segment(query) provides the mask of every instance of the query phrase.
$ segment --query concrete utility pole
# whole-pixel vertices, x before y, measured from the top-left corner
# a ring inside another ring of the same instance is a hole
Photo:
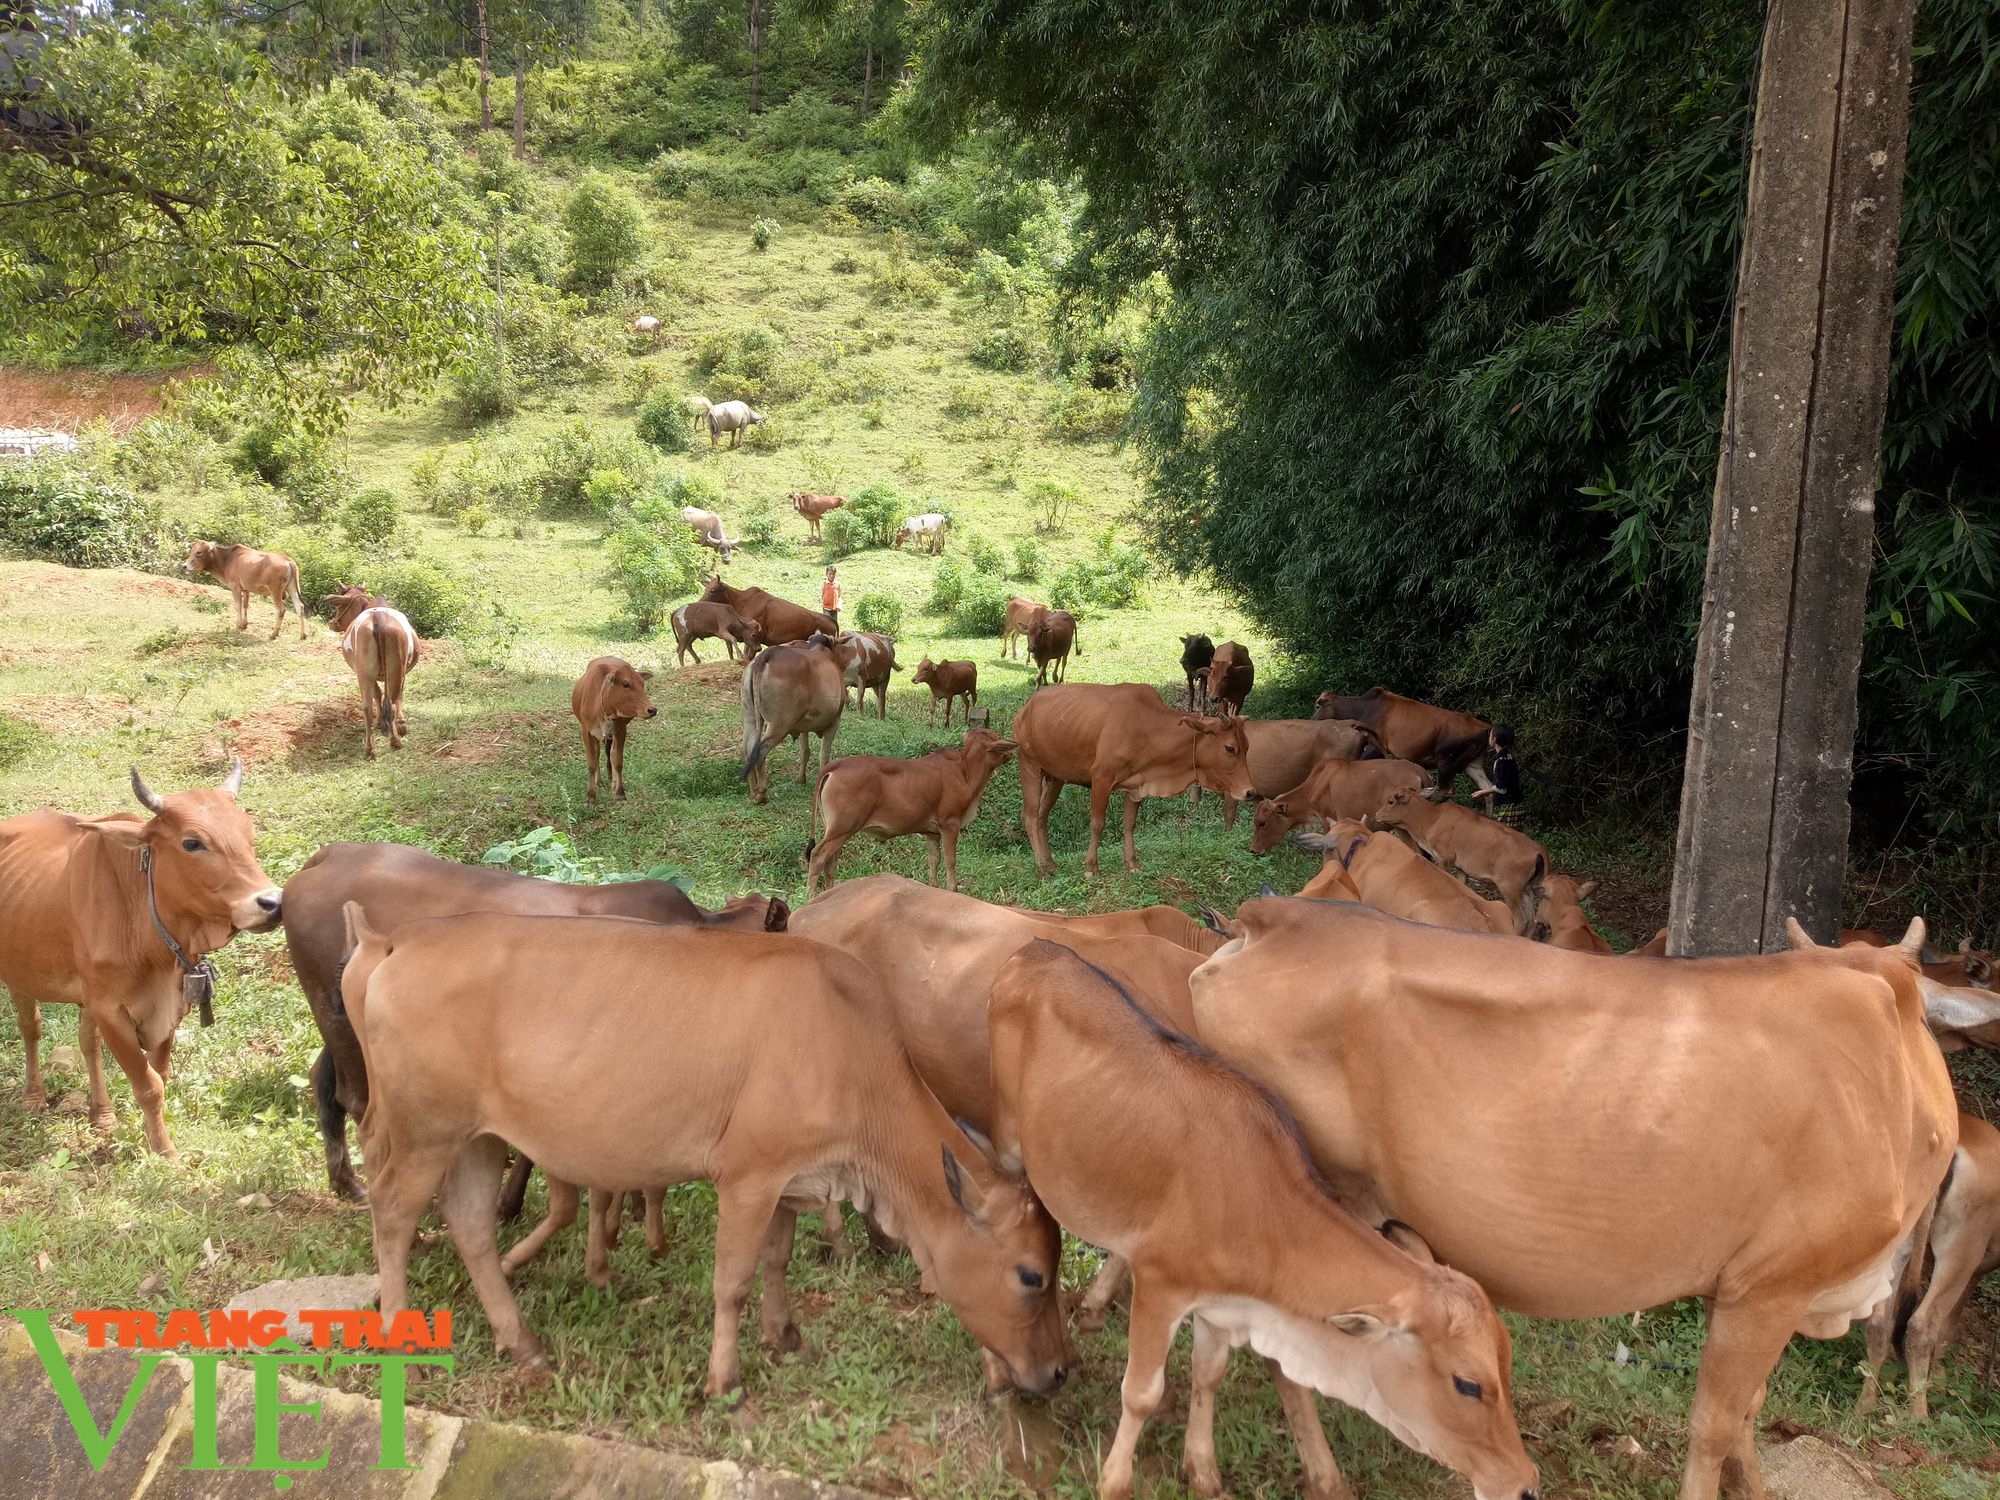
[[[1788,916],[1823,943],[1835,940],[1846,868],[1857,683],[1886,398],[1908,114],[1914,0],[1770,0],[1762,58],[1747,211],[1694,686],[1670,920],[1669,953],[1707,956],[1783,950]]]

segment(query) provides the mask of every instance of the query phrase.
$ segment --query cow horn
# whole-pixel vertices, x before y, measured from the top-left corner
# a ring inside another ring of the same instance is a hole
[[[1217,934],[1227,936],[1227,931],[1223,921],[1219,914],[1205,903],[1197,902],[1204,925]]]
[[[1795,951],[1804,951],[1813,949],[1818,946],[1805,930],[1795,917],[1788,917],[1786,923],[1786,934],[1790,948]]]
[[[232,769],[220,785],[220,789],[234,801],[240,793],[243,780],[243,767],[240,757],[233,758]]]
[[[1915,916],[1912,920],[1904,936],[1898,946],[1900,953],[1913,961],[1919,960],[1927,938],[1926,924],[1921,916]]]
[[[1270,898],[1278,896],[1280,894],[1271,883],[1266,882],[1262,884],[1259,894],[1261,898]]]
[[[163,810],[163,798],[149,789],[142,780],[134,763],[131,767],[131,784],[137,800],[150,811],[157,814]]]

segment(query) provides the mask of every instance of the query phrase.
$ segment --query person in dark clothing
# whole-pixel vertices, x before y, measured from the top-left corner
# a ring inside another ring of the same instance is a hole
[[[1493,816],[1506,825],[1518,828],[1525,819],[1525,806],[1522,795],[1520,770],[1513,752],[1513,731],[1509,725],[1494,725],[1489,734],[1489,746],[1493,753],[1491,768],[1492,788],[1479,790],[1475,795],[1491,799],[1489,806]]]

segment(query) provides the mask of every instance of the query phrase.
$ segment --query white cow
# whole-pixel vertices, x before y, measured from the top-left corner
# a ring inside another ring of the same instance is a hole
[[[912,539],[927,543],[927,550],[932,554],[941,553],[948,525],[948,517],[939,513],[929,513],[905,519],[895,538],[895,546],[899,547],[905,539]]]
[[[729,401],[711,406],[706,413],[711,435],[711,447],[715,447],[717,437],[725,432],[732,436],[731,448],[739,445],[742,431],[765,420],[762,414],[756,413],[747,403],[740,401]]]
[[[722,562],[729,561],[733,551],[740,543],[740,539],[728,540],[721,517],[714,512],[687,506],[682,512],[683,520],[692,528],[701,544],[719,552]]]
[[[630,326],[632,334],[657,339],[663,326],[659,318],[648,315],[642,315],[633,320]]]

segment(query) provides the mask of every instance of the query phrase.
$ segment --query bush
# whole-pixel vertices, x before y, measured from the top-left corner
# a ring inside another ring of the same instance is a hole
[[[751,238],[754,249],[761,252],[766,250],[772,238],[779,230],[781,226],[774,220],[760,217],[753,224],[751,230]]]
[[[447,419],[463,428],[475,427],[515,414],[519,404],[518,387],[506,363],[489,352],[452,373],[444,406]]]
[[[642,632],[655,630],[676,599],[695,590],[707,568],[707,554],[676,514],[672,525],[660,525],[632,516],[605,538],[606,582],[626,599],[627,606]]]
[[[493,514],[482,504],[476,503],[458,512],[458,521],[467,533],[474,536],[482,536],[486,528],[493,521]]]
[[[299,456],[301,443],[298,438],[274,424],[258,423],[242,431],[232,449],[229,460],[231,468],[245,477],[255,477],[274,487],[280,486]]]
[[[1068,564],[1058,572],[1050,591],[1050,602],[1053,607],[1068,611],[1081,619],[1088,618],[1093,612],[1092,607],[1096,598],[1096,575],[1088,563],[1080,560]]]
[[[1013,577],[1024,582],[1033,582],[1039,579],[1046,566],[1047,559],[1042,546],[1032,537],[1022,537],[1016,541],[1013,551]]]
[[[625,473],[641,490],[651,486],[659,470],[658,453],[647,444],[609,434],[580,419],[543,439],[534,450],[533,485],[544,511],[552,515],[572,514],[588,508],[584,488],[593,470],[616,469]]]
[[[421,638],[452,636],[471,621],[475,599],[470,588],[427,559],[409,558],[366,564],[366,582],[371,591],[382,596],[407,616]]]
[[[878,397],[867,402],[862,411],[863,422],[871,428],[880,428],[885,424],[887,411],[885,402]]]
[[[629,190],[611,176],[594,171],[586,175],[569,200],[563,216],[571,238],[570,285],[582,291],[601,291],[609,287],[617,272],[638,262],[645,251],[643,211]]]
[[[283,547],[298,568],[301,596],[308,610],[323,617],[330,612],[320,604],[326,596],[337,593],[346,584],[364,581],[362,563],[357,553],[318,534],[306,532],[294,532],[281,539]]]
[[[956,609],[964,596],[967,586],[963,564],[957,556],[945,556],[934,568],[931,581],[931,591],[924,607],[928,613],[944,615]]]
[[[960,597],[950,612],[948,627],[950,633],[963,636],[998,635],[1003,631],[1008,599],[1007,591],[993,577],[975,574],[966,580]]]
[[[347,502],[341,513],[341,529],[349,545],[358,548],[380,547],[392,540],[402,525],[401,508],[392,492],[384,487],[371,487]]]
[[[141,490],[159,489],[189,469],[196,453],[205,451],[206,439],[191,423],[164,416],[153,416],[139,423],[121,444],[118,456],[118,470]]]
[[[862,631],[883,634],[895,639],[902,634],[906,607],[900,598],[880,592],[863,593],[854,606],[854,616],[857,627]]]
[[[829,512],[822,520],[821,532],[824,555],[829,558],[845,557],[870,545],[869,528],[866,522],[846,508]]]
[[[1088,385],[1073,385],[1063,389],[1048,409],[1045,428],[1049,435],[1067,441],[1077,442],[1114,439],[1122,433],[1130,413],[1130,397],[1124,390],[1098,389]]]
[[[160,519],[159,507],[115,486],[99,482],[55,462],[41,461],[0,467],[0,537],[27,552],[75,567],[141,566],[158,556]]]
[[[275,530],[282,507],[277,494],[259,485],[253,490],[237,490],[227,495],[205,524],[202,537],[223,544],[239,544],[260,548],[267,544]]]
[[[1084,499],[1080,487],[1045,477],[1027,485],[1026,498],[1036,513],[1035,530],[1051,534],[1060,534],[1066,530],[1076,507]]]
[[[355,480],[350,469],[328,448],[316,447],[292,465],[281,486],[296,518],[310,523],[320,523],[337,511],[353,492]]]
[[[1110,608],[1130,608],[1142,602],[1143,585],[1153,570],[1152,560],[1141,546],[1118,542],[1109,528],[1098,534],[1093,558],[1071,562],[1059,573],[1051,592],[1052,605],[1083,616],[1095,606]]]
[[[447,513],[456,508],[446,502],[443,473],[445,454],[443,449],[429,449],[422,454],[413,462],[410,472],[410,483],[413,496],[421,506],[435,514]]]
[[[684,450],[692,427],[692,418],[685,399],[671,391],[662,389],[647,398],[637,414],[634,430],[640,439],[657,448],[667,450]]]
[[[608,516],[622,507],[628,508],[639,498],[640,492],[636,484],[620,469],[599,469],[592,471],[584,485],[584,498],[589,510]]]
[[[796,546],[783,529],[783,512],[772,495],[764,494],[758,496],[744,511],[739,522],[741,540],[758,556],[790,556],[796,554]]]
[[[715,481],[700,471],[675,470],[657,479],[648,494],[633,505],[634,512],[640,519],[687,530],[680,511],[690,506],[719,513],[727,497]]]
[[[952,417],[967,418],[984,416],[993,408],[993,394],[986,386],[970,383],[958,383],[951,386],[943,409],[945,414]]]
[[[865,486],[849,497],[846,506],[833,514],[849,514],[861,523],[867,540],[861,545],[884,548],[892,546],[902,522],[911,511],[911,502],[900,490],[891,485],[877,483]]]
[[[1034,343],[1031,331],[1019,325],[1002,325],[989,330],[976,341],[969,355],[973,362],[991,370],[1005,372],[1023,370],[1033,361]]]
[[[982,575],[996,579],[1004,576],[1006,561],[1005,553],[1000,545],[982,535],[973,535],[965,542],[965,551],[975,571]]]

